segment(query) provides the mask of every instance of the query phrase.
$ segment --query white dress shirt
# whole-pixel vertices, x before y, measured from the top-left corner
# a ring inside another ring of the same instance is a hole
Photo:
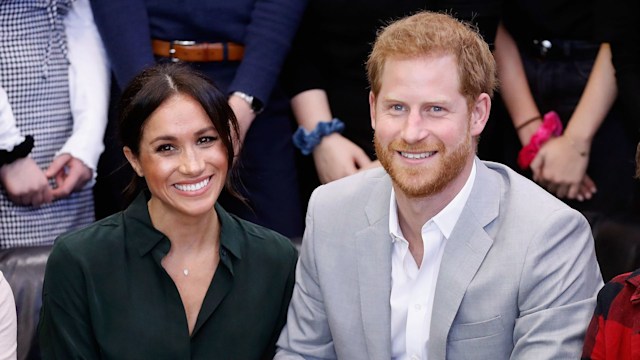
[[[21,134],[15,123],[15,119],[10,105],[8,101],[7,95],[3,88],[0,85],[0,150],[12,151],[15,146],[23,142],[26,139]]]
[[[390,203],[389,229],[393,244],[392,253],[392,287],[390,299],[391,311],[391,327],[392,359],[403,360],[408,359],[412,360],[427,359],[427,351],[433,303],[440,264],[444,252],[445,244],[457,222],[470,194],[476,175],[476,166],[474,161],[470,175],[463,187],[450,203],[431,219],[424,224],[421,231],[424,248],[422,263],[419,268],[408,248],[408,242],[404,237],[399,225],[395,193],[392,188]]]
[[[75,0],[64,20],[69,63],[69,80],[70,102],[73,119],[73,129],[72,134],[61,149],[56,154],[68,153],[79,159],[92,170],[95,178],[98,160],[104,148],[103,138],[107,123],[110,80],[110,69],[105,49],[94,22],[89,0]],[[10,151],[25,139],[17,127],[5,92],[0,86],[0,149]]]

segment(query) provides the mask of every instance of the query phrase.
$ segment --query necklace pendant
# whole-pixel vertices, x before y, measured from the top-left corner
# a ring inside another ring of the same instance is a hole
[[[184,270],[183,268],[183,272],[184,276],[188,276],[189,274],[189,270],[185,268]]]

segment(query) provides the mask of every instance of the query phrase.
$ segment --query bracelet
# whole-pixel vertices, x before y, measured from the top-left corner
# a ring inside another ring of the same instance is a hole
[[[520,131],[523,128],[534,121],[542,119],[542,117],[541,115],[537,115],[525,121],[519,125],[515,128],[516,132]]]
[[[296,130],[292,137],[294,145],[301,151],[303,155],[309,155],[320,142],[324,136],[337,132],[341,132],[345,129],[345,124],[337,118],[333,118],[330,122],[319,122],[314,130],[310,132],[305,129],[301,126]]]
[[[33,148],[34,144],[34,139],[31,135],[27,135],[22,143],[14,147],[12,151],[0,150],[0,166],[11,163],[21,158],[27,157]]]
[[[550,111],[544,115],[543,123],[532,136],[529,143],[520,150],[517,161],[520,168],[524,170],[528,168],[531,163],[544,143],[552,137],[555,137],[561,135],[563,130],[563,126],[558,115],[555,111]]]

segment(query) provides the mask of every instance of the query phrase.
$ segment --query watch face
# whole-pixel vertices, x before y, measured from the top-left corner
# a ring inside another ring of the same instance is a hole
[[[251,106],[254,112],[254,113],[258,114],[262,112],[264,110],[264,106],[262,102],[256,98],[254,96],[253,99]]]

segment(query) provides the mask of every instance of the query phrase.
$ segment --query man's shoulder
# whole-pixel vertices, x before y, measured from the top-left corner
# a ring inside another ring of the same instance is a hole
[[[319,187],[314,192],[314,198],[331,199],[332,202],[349,202],[358,199],[362,200],[370,195],[373,189],[387,189],[390,194],[391,186],[391,181],[389,176],[385,170],[381,167],[379,167],[359,172],[353,175],[330,182]]]
[[[640,269],[634,270],[636,271],[619,274],[606,283],[604,287],[600,291],[598,297],[599,301],[605,300],[608,304],[612,303],[614,298],[618,297],[620,293],[626,285],[629,289],[629,293],[626,295],[630,296],[635,293],[640,286]]]
[[[313,218],[314,224],[327,231],[327,227],[331,227],[335,231],[344,232],[348,229],[361,229],[382,218],[388,213],[391,190],[392,186],[390,178],[382,167],[368,170],[328,183],[317,188],[313,193],[309,201],[307,216]]]
[[[556,229],[560,226],[584,229],[590,228],[588,222],[583,215],[560,200],[532,181],[521,175],[505,165],[491,162],[482,162],[478,172],[478,177],[469,201],[474,211],[481,213],[487,211],[488,206],[497,206],[495,215],[500,219],[494,223],[500,225],[501,233],[511,236],[515,232],[522,236],[526,233],[533,235]]]
[[[545,209],[551,210],[554,209],[561,209],[572,210],[569,206],[554,196],[534,182],[515,171],[506,165],[494,162],[485,161],[481,163],[487,167],[489,176],[494,178],[488,181],[501,184],[501,200],[511,206],[531,208],[538,211]]]

